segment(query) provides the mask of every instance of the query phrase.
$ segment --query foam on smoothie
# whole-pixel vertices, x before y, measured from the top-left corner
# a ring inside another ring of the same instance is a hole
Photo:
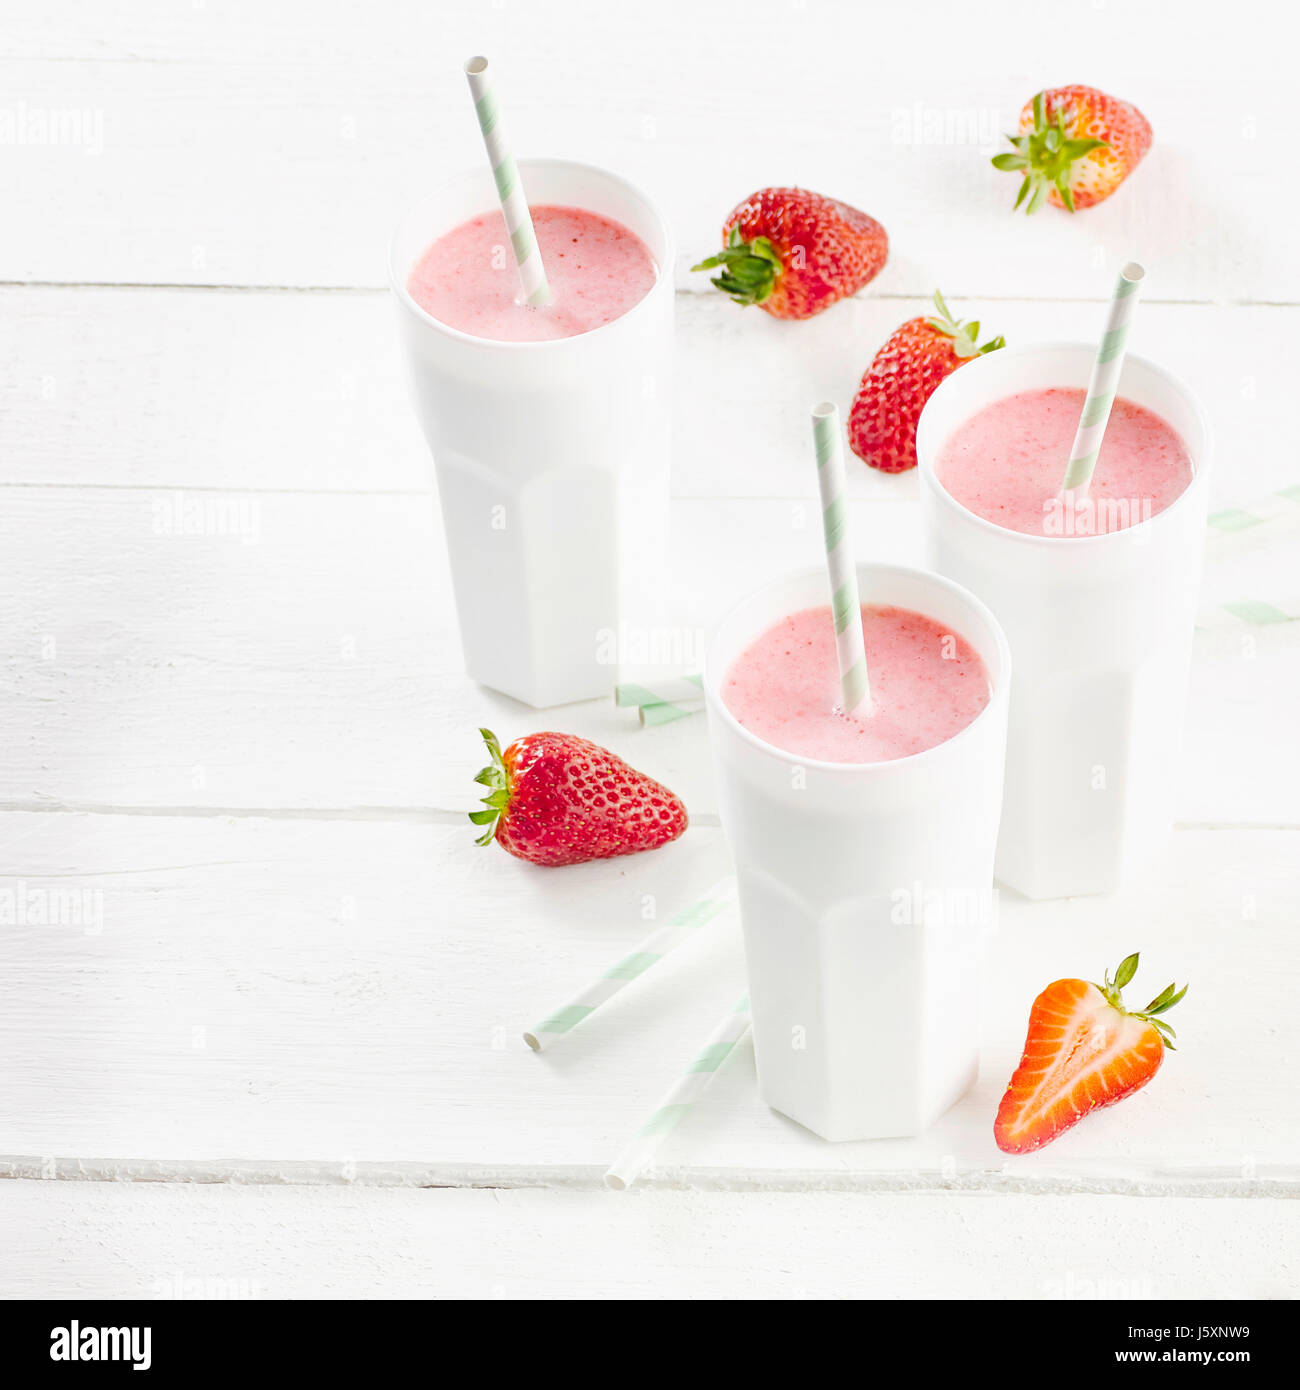
[[[577,336],[618,318],[642,299],[656,281],[658,270],[648,247],[634,232],[619,222],[579,208],[539,204],[530,210],[553,299],[547,306],[533,307],[522,303],[520,282],[501,211],[494,210],[466,221],[436,240],[417,262],[408,279],[408,291],[419,306],[446,325],[479,337],[501,341],[536,341]]]
[[[1163,511],[1189,486],[1193,475],[1189,450],[1179,434],[1160,416],[1124,398],[1115,399],[1086,500],[1089,505],[1084,511],[1066,505],[1059,495],[1085,396],[1082,389],[1050,388],[1020,392],[989,404],[961,425],[944,445],[935,464],[936,477],[953,498],[976,515],[1016,532],[1050,536],[1100,534],[1132,526]]]
[[[862,624],[871,689],[871,712],[846,714],[839,708],[840,688],[831,608],[817,607],[790,614],[771,626],[738,657],[727,674],[722,687],[723,703],[740,724],[766,742],[792,754],[830,762],[873,763],[904,757],[938,745],[965,728],[989,702],[990,680],[982,659],[967,641],[921,613],[897,607],[863,604]]]

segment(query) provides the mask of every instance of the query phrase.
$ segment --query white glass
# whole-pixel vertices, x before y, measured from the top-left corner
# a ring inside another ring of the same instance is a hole
[[[1171,828],[1174,796],[1181,776],[1181,740],[1206,521],[1207,481],[1212,449],[1210,426],[1199,402],[1179,380],[1144,358],[1127,357],[1119,393],[1164,418],[1181,435],[1191,453],[1194,475],[1189,487],[1164,511],[1133,527],[1097,536],[1036,536],[1014,532],[977,516],[952,498],[935,476],[935,465],[952,433],[979,410],[1015,392],[1052,387],[1086,388],[1095,345],[1048,344],[1003,349],[975,359],[947,378],[926,405],[916,432],[927,561],[986,601],[1006,631],[1016,669],[1011,691],[1006,788],[997,863],[998,879],[1034,899],[1109,892],[1157,851]]]
[[[731,664],[765,629],[792,612],[829,603],[825,569],[807,571],[770,585],[743,602],[722,621],[710,644],[704,683],[722,821],[738,874],[760,1092],[768,1104],[831,1141],[915,1135],[972,1085],[978,1070],[980,955],[989,915],[1005,747],[1010,652],[996,620],[980,601],[940,576],[901,567],[863,564],[858,570],[862,601],[918,610],[969,642],[987,666],[992,689],[989,703],[971,723],[943,744],[904,758],[875,764],[841,764],[803,758],[770,745],[740,725],[723,704],[721,689]]]
[[[615,681],[620,623],[654,623],[667,547],[674,250],[667,224],[655,206],[625,180],[595,167],[560,161],[519,161],[531,202],[579,207],[620,221],[644,240],[659,269],[658,279],[645,297],[619,319],[575,337],[535,342],[506,342],[479,338],[449,327],[419,308],[406,289],[411,269],[434,239],[497,205],[490,173],[477,170],[443,186],[403,219],[392,240],[390,265],[419,417],[434,457],[467,672],[484,684],[539,708],[609,694]]]

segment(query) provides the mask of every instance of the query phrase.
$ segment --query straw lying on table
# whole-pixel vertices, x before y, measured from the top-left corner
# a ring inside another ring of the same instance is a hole
[[[736,882],[733,876],[728,876],[717,883],[702,897],[670,918],[641,942],[631,954],[625,956],[561,1007],[523,1034],[524,1041],[535,1051],[542,1051],[557,1038],[564,1035],[692,935],[697,929],[718,916],[736,901]]]
[[[1247,598],[1204,605],[1197,617],[1196,627],[1203,629],[1244,626],[1253,627],[1285,624],[1300,620],[1300,595],[1289,599],[1266,600]]]
[[[467,60],[465,70],[482,136],[490,163],[526,302],[534,307],[548,304],[552,297],[538,245],[530,211],[516,163],[505,139],[500,112],[488,73],[488,60],[480,55]]]
[[[1228,538],[1246,537],[1252,541],[1260,535],[1272,536],[1300,522],[1300,484],[1277,490],[1244,507],[1226,507],[1210,514],[1207,522],[1218,545]]]
[[[643,682],[619,682],[615,688],[615,703],[621,707],[641,707],[656,703],[677,703],[702,700],[702,676],[693,674],[673,677],[666,677]]]
[[[639,718],[642,726],[651,727],[672,722],[702,712],[704,708],[703,700],[675,703],[650,703],[639,708]]]
[[[1122,370],[1129,332],[1145,271],[1137,262],[1128,262],[1121,270],[1111,299],[1106,326],[1095,357],[1083,407],[1063,485],[1063,491],[1086,493],[1095,468]]]
[[[856,566],[848,535],[842,434],[837,407],[827,401],[814,408],[812,415],[827,562],[832,594],[832,610],[841,683],[842,708],[846,715],[864,704],[869,708],[870,698]]]
[[[637,707],[642,726],[652,726],[671,722],[701,711],[704,707],[701,675],[687,675],[656,679],[646,683],[622,682],[615,686],[615,703],[621,707]]]
[[[659,1106],[605,1174],[605,1183],[616,1191],[629,1188],[648,1164],[665,1136],[673,1130],[695,1104],[711,1082],[718,1069],[750,1028],[750,1005],[746,994],[716,1026],[696,1059],[666,1093]]]
[[[1254,627],[1278,626],[1300,621],[1300,594],[1293,585],[1288,593],[1261,592],[1250,575],[1241,573],[1241,563],[1262,545],[1276,549],[1294,543],[1293,531],[1300,523],[1300,486],[1289,486],[1277,490],[1244,506],[1222,508],[1209,516],[1210,540],[1206,557],[1214,563],[1207,567],[1197,628]]]

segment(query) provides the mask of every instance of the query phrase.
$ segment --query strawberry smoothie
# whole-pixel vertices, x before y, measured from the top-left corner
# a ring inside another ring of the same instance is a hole
[[[953,498],[976,515],[1012,531],[1041,536],[1073,536],[1103,534],[1127,528],[1161,512],[1186,490],[1193,477],[1190,454],[1184,440],[1164,418],[1122,397],[1115,400],[1087,498],[1062,498],[1060,488],[1085,397],[1083,389],[1052,388],[1021,391],[990,403],[960,425],[941,448],[934,466],[935,476]]]
[[[522,303],[519,277],[501,212],[497,209],[469,219],[434,241],[413,267],[406,287],[417,305],[444,324],[477,337],[510,343],[574,337],[617,319],[642,300],[657,280],[657,267],[648,247],[631,229],[616,221],[576,207],[541,205],[530,210],[553,298],[547,306],[535,307]]]
[[[768,743],[786,752],[826,762],[877,763],[905,757],[944,743],[969,724],[990,701],[990,676],[980,656],[966,640],[920,612],[894,606],[862,605],[862,622],[871,689],[871,708],[846,715],[841,709],[834,629],[829,606],[796,611],[768,628],[733,662],[722,684],[721,699],[738,723]]]
[[[1188,763],[1181,744],[1205,526],[1213,431],[1198,400],[1164,368],[1129,352],[1090,486],[1084,495],[1060,493],[1098,344],[1065,342],[1004,348],[973,360],[948,376],[929,399],[917,427],[917,449],[926,555],[935,570],[980,596],[1004,628],[1013,655],[1006,774],[996,870],[1001,882],[1034,900],[1114,892],[1128,873],[1149,863],[1167,837]]]
[[[418,415],[433,457],[467,674],[482,684],[538,708],[611,695],[615,677],[630,681],[654,674],[623,649],[622,633],[656,631],[666,625],[663,558],[668,546],[673,314],[673,247],[669,226],[653,202],[615,173],[563,160],[522,160],[517,171],[529,194],[553,299],[546,306],[528,307],[489,169],[482,166],[435,188],[398,223],[390,246],[389,267]]]
[[[1010,674],[1009,649],[993,615],[969,593],[933,574],[889,565],[858,565],[862,628],[873,701],[870,714],[841,714],[836,648],[824,566],[770,584],[743,601],[716,628],[705,663],[704,684],[720,818],[737,873],[759,1088],[766,1103],[830,1141],[883,1138],[920,1133],[970,1086],[978,1073],[980,949],[993,912],[992,871],[1001,798]]]

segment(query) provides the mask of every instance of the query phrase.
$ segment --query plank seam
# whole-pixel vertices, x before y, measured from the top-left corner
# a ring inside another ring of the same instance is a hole
[[[75,281],[0,279],[0,289],[92,290],[206,292],[324,295],[387,295],[391,291],[387,285],[290,285],[286,284],[121,281]],[[1283,309],[1300,307],[1300,301],[1241,299],[1212,299],[1144,298],[1144,307],[1276,308]],[[1073,296],[1003,295],[969,291],[948,294],[950,300],[978,300],[990,303],[1058,304],[1106,304],[1106,297]],[[846,298],[859,301],[912,302],[927,301],[926,291],[863,292]],[[723,303],[721,297],[712,289],[676,286],[674,296]]]
[[[450,825],[460,824],[471,808],[357,806],[353,807],[265,807],[113,805],[104,803],[48,802],[0,802],[0,814],[53,814],[172,818],[257,818],[283,820],[345,820]],[[1175,822],[1173,832],[1267,832],[1294,833],[1300,831],[1300,823],[1276,822]],[[700,812],[691,814],[691,825],[717,829],[721,825],[717,813]]]
[[[644,1189],[711,1192],[752,1191],[803,1193],[924,1194],[1116,1195],[1137,1197],[1286,1198],[1300,1197],[1300,1176],[1290,1171],[1244,1179],[1236,1169],[1153,1170],[1131,1175],[1087,1171],[1034,1175],[989,1168],[950,1176],[935,1168],[901,1172],[801,1169],[741,1170],[677,1167],[643,1178],[638,1185]],[[18,1155],[0,1157],[0,1180],[195,1185],[284,1186],[499,1190],[552,1189],[605,1191],[602,1166],[506,1166],[426,1164],[415,1162],[340,1162],[231,1160],[57,1159]]]

